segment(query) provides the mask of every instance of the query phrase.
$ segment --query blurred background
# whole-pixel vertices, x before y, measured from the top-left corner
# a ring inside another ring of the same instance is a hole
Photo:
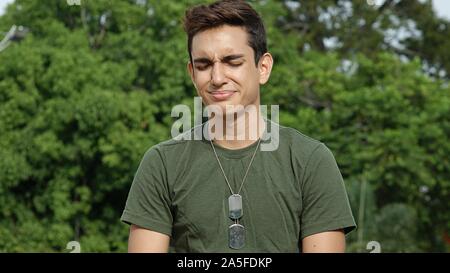
[[[187,54],[186,38],[180,24],[186,7],[206,1],[144,0],[0,0],[0,252],[69,252],[66,246],[69,241],[80,241],[82,252],[125,252],[127,248],[128,226],[119,221],[135,171],[145,151],[156,143],[168,139],[173,121],[170,115],[172,107],[181,103],[193,105],[194,89],[186,71]],[[262,105],[280,104],[280,123],[324,142],[333,151],[344,178],[358,229],[348,236],[348,252],[369,252],[368,243],[375,240],[384,252],[449,252],[450,248],[450,86],[450,1],[412,0],[335,0],[307,1],[255,0],[249,2],[261,13],[267,29],[269,50],[274,56],[275,64],[270,81],[262,90]]]

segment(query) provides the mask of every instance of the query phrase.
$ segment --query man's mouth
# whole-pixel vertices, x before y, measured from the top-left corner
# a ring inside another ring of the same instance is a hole
[[[219,90],[217,91],[213,91],[207,92],[215,99],[213,100],[220,101],[226,100],[228,99],[236,93],[235,91],[227,90]]]

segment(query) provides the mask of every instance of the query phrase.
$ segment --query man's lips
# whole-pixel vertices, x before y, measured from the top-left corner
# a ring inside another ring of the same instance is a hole
[[[228,99],[232,96],[234,95],[235,91],[224,90],[220,90],[218,91],[214,91],[208,92],[216,101],[220,101]]]

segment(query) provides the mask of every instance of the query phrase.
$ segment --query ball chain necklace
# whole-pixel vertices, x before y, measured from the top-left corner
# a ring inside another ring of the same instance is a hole
[[[260,144],[261,138],[259,138],[258,143],[248,166],[243,179],[240,187],[236,194],[234,193],[225,173],[221,163],[219,159],[211,139],[210,141],[212,148],[220,168],[231,193],[230,197],[228,198],[229,212],[229,216],[235,223],[229,226],[229,247],[233,249],[240,249],[244,247],[245,241],[245,229],[243,225],[239,224],[239,220],[243,215],[242,196],[239,194],[246,180],[250,167],[252,164],[259,146]]]

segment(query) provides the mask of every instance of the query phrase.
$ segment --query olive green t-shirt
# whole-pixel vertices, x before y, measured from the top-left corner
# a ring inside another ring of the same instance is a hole
[[[235,222],[228,217],[228,198],[231,193],[208,140],[188,140],[172,139],[155,145],[146,152],[135,175],[121,219],[125,223],[132,224],[171,236],[169,252],[299,252],[299,243],[304,237],[317,233],[343,228],[346,234],[356,227],[342,177],[332,153],[324,144],[302,134],[296,130],[275,124],[279,130],[279,144],[277,150],[265,151],[258,149],[241,192],[243,207],[243,216],[238,222],[245,227],[245,246],[239,250],[228,248],[228,228]],[[237,192],[254,151],[257,146],[257,142],[242,149],[234,150],[226,149],[214,144],[217,153],[233,191]],[[271,141],[265,140],[260,143]]]

